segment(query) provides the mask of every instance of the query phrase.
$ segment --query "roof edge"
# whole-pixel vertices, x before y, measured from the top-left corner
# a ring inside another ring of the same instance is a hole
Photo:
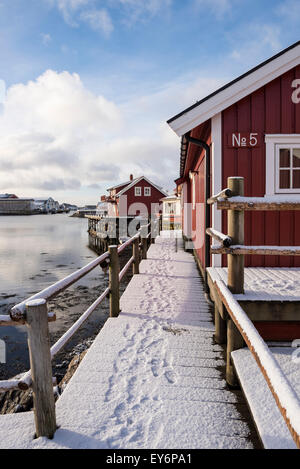
[[[167,120],[167,124],[170,124],[187,113],[199,106],[221,92],[225,90],[241,80],[246,77],[273,61],[280,57],[286,53],[300,45],[300,40],[266,60],[228,83],[223,86],[207,96],[198,101],[184,110]]]

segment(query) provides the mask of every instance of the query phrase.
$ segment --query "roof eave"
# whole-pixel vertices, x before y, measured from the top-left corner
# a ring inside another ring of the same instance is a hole
[[[177,135],[181,136],[225,109],[289,70],[294,67],[300,64],[300,40],[294,44],[227,84],[170,119],[167,122]]]

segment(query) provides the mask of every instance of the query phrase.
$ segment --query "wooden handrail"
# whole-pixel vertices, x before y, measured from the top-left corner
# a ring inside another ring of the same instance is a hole
[[[226,308],[228,313],[235,324],[255,359],[273,395],[277,405],[298,448],[300,449],[300,403],[297,395],[292,388],[271,352],[251,321],[222,280],[215,280],[215,287],[218,294]]]
[[[52,298],[56,296],[63,291],[83,277],[88,273],[94,269],[102,262],[109,257],[109,253],[105,251],[105,253],[95,259],[85,266],[41,291],[18,304],[13,307],[10,312],[10,316],[13,321],[19,322],[20,320],[24,320],[24,316],[26,304],[26,302],[37,299],[44,299],[47,301]]]
[[[109,293],[109,288],[106,288],[105,290],[92,304],[80,317],[58,340],[50,349],[51,359],[53,359],[65,346],[72,338],[79,329],[97,307],[99,306]],[[18,382],[18,388],[22,390],[26,390],[30,388],[32,384],[31,370],[28,370]],[[1,387],[1,381],[0,384]]]
[[[131,265],[132,265],[134,261],[134,257],[132,256],[122,269],[119,274],[119,282],[121,282],[121,281],[129,269]]]
[[[246,255],[282,255],[287,256],[291,255],[296,256],[300,256],[300,246],[257,246],[237,245],[233,245],[226,247],[220,245],[218,246],[211,246],[211,254],[223,254]]]
[[[232,243],[232,238],[212,228],[207,228],[206,231],[206,233],[214,239],[220,242],[220,244],[221,242],[223,247],[229,247]]]
[[[225,199],[232,196],[232,192],[228,187],[217,194],[211,197],[207,200],[207,203],[210,204],[210,205],[215,203],[218,202],[218,199],[222,199],[225,198]]]
[[[10,315],[0,315],[0,326],[14,325],[18,325],[26,323],[26,316],[25,311],[26,305],[34,305],[39,300],[45,302],[54,297],[77,281],[99,265],[109,261],[110,271],[114,270],[113,277],[118,282],[114,284],[115,294],[114,301],[119,302],[119,290],[118,285],[131,265],[136,262],[136,274],[138,271],[139,256],[140,249],[142,249],[143,243],[139,243],[142,228],[147,231],[151,223],[147,225],[142,225],[138,233],[119,246],[115,247],[115,254],[118,258],[119,254],[127,247],[133,244],[135,251],[135,258],[132,256],[120,272],[118,264],[114,265],[109,250],[82,268],[36,294],[16,305],[11,310]],[[106,288],[104,291],[56,343],[50,349],[50,358],[53,359],[69,341],[92,313],[109,294],[112,299],[112,284],[110,279],[110,287]],[[31,370],[28,370],[20,380],[14,380],[0,381],[0,392],[16,389],[26,390],[34,384]],[[42,424],[38,425],[37,431],[40,436],[50,436],[53,429],[53,418],[51,425],[44,429]],[[48,318],[48,322],[53,322],[56,318],[55,314],[46,312]],[[42,422],[41,410],[37,410],[38,414],[36,421]],[[36,361],[32,355],[32,363],[39,368]],[[35,343],[33,336],[30,343]],[[37,342],[43,344],[43,339]],[[48,398],[52,400],[53,394]],[[40,354],[35,351],[36,356]]]
[[[225,200],[217,200],[217,209],[224,210],[237,210],[242,211],[246,210],[259,211],[269,211],[296,210],[300,210],[300,198],[290,199],[291,200],[286,199],[278,200],[270,198],[264,197],[248,197],[234,196],[236,197],[231,197]]]

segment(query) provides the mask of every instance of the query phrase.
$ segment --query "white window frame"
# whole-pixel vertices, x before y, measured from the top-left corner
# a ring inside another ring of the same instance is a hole
[[[142,188],[140,186],[136,186],[138,187],[135,187],[135,196],[141,196],[142,194]]]
[[[149,186],[145,187],[144,188],[144,196],[149,196],[150,198],[151,194],[151,187]],[[149,193],[146,193],[147,192]]]
[[[300,144],[286,145],[288,144],[281,144],[275,146],[276,156],[276,167],[275,174],[276,182],[276,186],[275,190],[277,194],[284,193],[300,193],[300,188],[292,188],[293,182],[292,178],[293,176],[293,171],[300,171],[300,167],[298,168],[293,168],[292,161],[292,157],[290,152],[290,159],[289,166],[284,168],[280,168],[280,149],[288,149],[291,153],[294,148],[300,149]],[[280,188],[280,170],[284,169],[289,170],[290,176],[290,188]]]
[[[266,196],[273,196],[285,198],[292,197],[296,194],[300,194],[300,189],[279,189],[279,148],[300,148],[300,134],[265,134],[266,152]]]

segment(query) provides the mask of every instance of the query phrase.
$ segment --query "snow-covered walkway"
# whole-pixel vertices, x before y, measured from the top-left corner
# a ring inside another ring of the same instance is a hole
[[[238,410],[238,397],[227,389],[219,367],[224,365],[221,347],[213,344],[214,328],[209,307],[204,297],[202,282],[192,255],[185,253],[179,239],[177,253],[175,249],[175,240],[167,237],[169,232],[164,232],[148,250],[148,259],[140,263],[140,274],[133,277],[121,299],[121,313],[119,317],[108,319],[56,405],[59,428],[51,441],[41,438],[33,441],[34,427],[32,413],[0,416],[0,448],[10,448],[233,448],[251,448],[248,425]]]

